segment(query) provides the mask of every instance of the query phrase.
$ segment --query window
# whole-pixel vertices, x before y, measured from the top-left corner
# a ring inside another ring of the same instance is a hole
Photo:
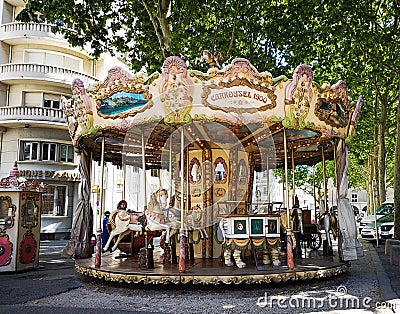
[[[23,144],[23,160],[38,160],[39,155],[38,152],[39,143],[35,142],[29,142]]]
[[[42,146],[42,160],[47,161],[45,160],[56,161],[56,144],[50,143],[43,143]]]
[[[43,193],[42,198],[43,203],[42,204],[42,215],[61,216],[66,216],[66,204],[67,186],[53,186],[49,185],[47,189],[46,193]]]
[[[154,177],[159,177],[159,169],[151,169],[151,176]]]
[[[36,51],[30,51],[26,52],[26,62],[28,63],[43,64],[44,62],[44,52]]]
[[[25,92],[24,95],[24,105],[28,107],[37,107],[41,105],[42,103],[42,93],[38,92]]]
[[[46,59],[45,64],[49,65],[58,66],[62,66],[63,64],[63,56],[59,54],[46,53]]]
[[[352,193],[351,198],[351,202],[353,203],[358,202],[358,195],[356,193]]]
[[[61,101],[60,103],[61,95],[59,94],[50,94],[39,92],[24,92],[24,99],[23,101],[25,106],[30,107],[37,107],[42,105],[44,108],[61,109]]]
[[[82,60],[76,57],[57,52],[45,51],[30,49],[25,51],[25,60],[27,63],[40,64],[44,64],[59,67],[63,67],[77,71],[81,71],[82,67]]]
[[[60,109],[60,95],[48,94],[44,94],[43,101],[43,107],[47,108]]]
[[[74,158],[74,150],[72,145],[68,145],[62,144],[60,146],[60,158],[59,160],[63,162],[73,162]]]
[[[70,57],[65,57],[65,62],[68,68],[73,70],[80,71],[81,67],[81,61],[79,59]]]
[[[21,161],[35,160],[39,161],[41,160],[45,161],[68,162],[74,162],[74,149],[72,145],[54,143],[46,142],[27,142],[23,141],[22,143],[21,141],[20,158]]]
[[[263,189],[263,195],[268,195],[268,187],[264,186]]]

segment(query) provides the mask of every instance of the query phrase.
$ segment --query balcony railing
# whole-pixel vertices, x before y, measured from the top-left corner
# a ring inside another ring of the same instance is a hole
[[[12,81],[17,80],[41,80],[70,85],[75,78],[81,79],[86,87],[89,86],[95,86],[99,81],[95,77],[70,69],[49,65],[23,63],[12,63],[0,65],[0,80],[7,84],[12,84]]]
[[[57,123],[66,124],[66,120],[64,117],[63,110],[59,109],[46,108],[40,107],[30,107],[18,106],[16,107],[0,107],[0,121],[4,122],[7,121],[11,122],[20,121],[22,122],[27,120],[31,121],[44,122],[53,122]]]
[[[59,41],[61,40],[67,42],[61,34],[53,33],[52,28],[54,25],[43,23],[32,23],[14,22],[0,25],[0,40],[4,41],[21,39],[26,40],[26,38],[47,38],[54,39]]]

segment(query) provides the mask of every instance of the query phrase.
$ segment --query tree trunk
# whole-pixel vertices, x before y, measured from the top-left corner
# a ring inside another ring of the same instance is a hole
[[[378,134],[378,154],[377,159],[378,183],[377,181],[378,187],[378,191],[379,191],[378,195],[379,205],[386,201],[386,155],[385,136],[387,128],[388,108],[388,96],[386,93],[381,96],[381,115]]]
[[[375,184],[374,188],[375,196],[374,200],[375,202],[375,208],[378,208],[380,204],[380,187],[379,178],[380,180],[379,173],[379,141],[380,137],[379,136],[379,132],[380,126],[376,125],[374,129],[374,141],[375,145],[373,145],[373,170],[374,174],[373,175],[373,179],[375,179]]]
[[[373,213],[374,204],[374,191],[373,187],[374,171],[374,163],[372,153],[369,155],[368,162],[368,186],[367,184],[368,190],[368,204],[367,215],[369,215]]]
[[[399,87],[399,103],[397,109],[397,133],[396,137],[395,158],[394,191],[394,210],[395,214],[394,233],[394,239],[400,239],[400,72],[397,76]]]

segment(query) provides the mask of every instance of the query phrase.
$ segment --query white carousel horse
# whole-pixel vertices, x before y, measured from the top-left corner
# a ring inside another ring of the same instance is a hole
[[[170,231],[180,225],[179,221],[174,221],[166,222],[163,212],[163,208],[168,206],[167,200],[169,195],[165,189],[160,189],[152,194],[149,203],[145,212],[138,212],[130,214],[126,211],[118,210],[113,211],[110,216],[111,231],[109,239],[104,247],[104,251],[107,251],[113,238],[118,235],[117,240],[112,248],[112,252],[116,249],[119,243],[126,234],[130,231],[142,232],[143,231],[165,231],[166,235],[165,242],[168,243],[170,238]]]
[[[319,223],[321,227],[325,230],[326,236],[328,243],[328,250],[332,252],[332,241],[330,237],[330,232],[331,230],[334,240],[336,240],[338,233],[339,229],[338,228],[337,218],[333,212],[330,212],[326,211],[326,212],[322,214],[319,220]]]

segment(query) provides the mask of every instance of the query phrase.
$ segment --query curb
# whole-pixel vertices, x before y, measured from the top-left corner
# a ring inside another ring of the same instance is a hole
[[[393,291],[390,280],[386,272],[385,271],[381,261],[375,248],[371,245],[370,247],[369,245],[369,252],[371,255],[374,266],[376,270],[376,273],[380,289],[381,294],[384,300],[389,300],[396,299],[398,298],[397,294]]]

